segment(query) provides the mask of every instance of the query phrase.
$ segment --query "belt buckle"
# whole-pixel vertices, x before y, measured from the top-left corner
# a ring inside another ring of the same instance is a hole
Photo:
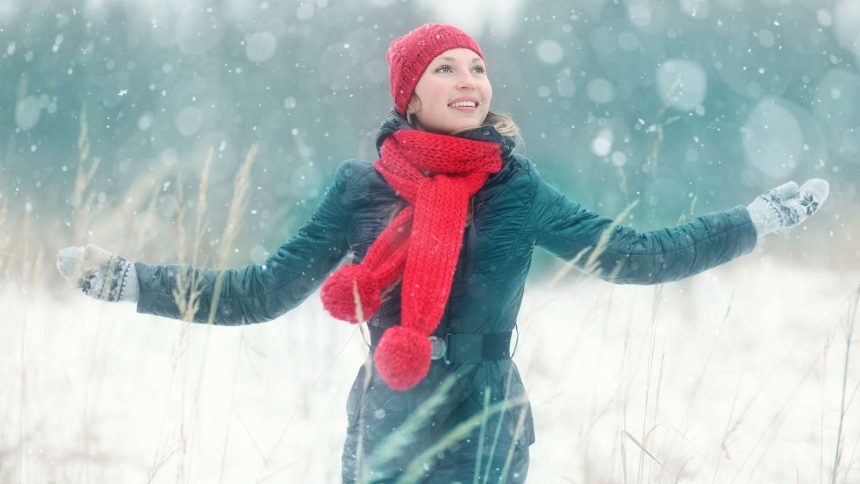
[[[447,346],[446,341],[435,336],[429,336],[428,338],[431,343],[431,360],[438,360],[446,357],[447,353]]]

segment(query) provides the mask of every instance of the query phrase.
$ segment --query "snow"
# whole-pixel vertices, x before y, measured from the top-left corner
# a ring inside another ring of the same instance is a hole
[[[707,80],[705,72],[697,62],[681,59],[668,59],[657,67],[656,81],[658,92],[662,100],[673,108],[682,111],[693,111],[705,101],[707,86]]]
[[[816,18],[819,24],[823,27],[828,27],[832,25],[833,19],[831,13],[826,9],[819,9],[816,13]]]
[[[15,113],[15,120],[18,127],[21,131],[26,131],[34,127],[38,122],[41,115],[41,111],[43,107],[40,99],[34,96],[26,96],[17,106]]]
[[[141,115],[138,119],[137,125],[139,130],[144,131],[148,130],[152,126],[153,122],[153,117],[151,113],[147,112]]]
[[[612,149],[613,137],[613,133],[609,130],[603,128],[592,141],[591,145],[591,149],[594,154],[601,157],[609,155]]]
[[[848,162],[860,163],[860,139],[855,132],[860,124],[860,112],[850,103],[845,101],[860,99],[860,75],[844,69],[837,68],[829,71],[819,80],[815,90],[815,97],[811,107],[818,124],[826,131],[828,144]]]
[[[680,5],[683,11],[691,17],[699,19],[708,17],[710,10],[710,5],[708,0],[680,0]]]
[[[627,162],[627,158],[626,154],[620,151],[614,151],[611,156],[611,161],[613,165],[619,167],[623,167]]]
[[[719,482],[818,482],[820,474],[829,482],[839,417],[848,300],[860,282],[860,272],[832,272],[796,267],[755,254],[690,279],[662,286],[621,286],[569,277],[553,287],[529,284],[519,319],[519,342],[514,356],[528,390],[535,414],[537,441],[531,448],[530,482],[623,482],[622,461],[629,479],[647,482]],[[0,449],[9,452],[0,468],[3,480],[87,482],[209,482],[242,483],[269,476],[278,482],[339,482],[339,454],[345,433],[347,392],[367,350],[356,328],[328,318],[315,293],[303,305],[271,323],[241,327],[208,327],[137,314],[130,303],[108,304],[91,300],[70,289],[32,291],[8,283],[1,294],[0,378],[4,389],[0,394]],[[852,406],[844,419],[845,457],[841,469],[851,471],[841,482],[857,482],[860,472],[856,459],[860,423]],[[860,360],[851,354],[848,389],[856,387]],[[666,469],[644,457],[625,431],[642,443]]]
[[[561,97],[570,98],[574,96],[576,92],[576,86],[574,81],[571,76],[572,76],[570,68],[565,68],[556,76],[556,90]]]
[[[652,12],[648,0],[632,0],[627,3],[627,12],[630,23],[639,27],[646,27],[650,26],[652,18]]]
[[[536,51],[540,61],[546,64],[551,65],[557,64],[563,60],[564,56],[564,51],[561,45],[557,41],[550,39],[539,42],[536,48]]]
[[[197,133],[202,125],[203,119],[203,115],[200,109],[190,106],[189,107],[183,108],[176,117],[176,127],[181,134],[185,136],[189,136]]]
[[[300,2],[296,10],[296,19],[300,21],[304,21],[308,20],[312,18],[314,14],[314,7],[313,3],[309,2]]]
[[[611,103],[615,97],[614,89],[612,83],[606,79],[600,78],[596,78],[591,80],[587,83],[586,90],[589,99],[594,102],[600,104],[604,104]]]
[[[7,77],[0,108],[9,118],[1,137],[0,205],[8,205],[0,247],[0,369],[0,482],[143,482],[155,471],[155,481],[218,482],[224,461],[224,481],[337,482],[345,394],[364,353],[356,332],[324,317],[315,297],[285,318],[255,328],[208,328],[134,314],[130,306],[105,305],[39,284],[55,274],[22,271],[24,253],[80,237],[111,243],[109,233],[140,232],[172,241],[178,173],[192,203],[198,168],[212,147],[225,168],[239,161],[252,143],[261,146],[245,240],[235,252],[260,265],[276,242],[312,208],[340,159],[375,159],[374,134],[389,106],[387,41],[424,22],[452,22],[476,37],[484,48],[494,89],[493,111],[512,113],[526,140],[520,147],[569,195],[615,216],[630,197],[662,219],[741,204],[789,179],[827,178],[834,189],[821,217],[783,237],[769,236],[755,256],[663,289],[659,322],[649,334],[653,289],[568,281],[554,288],[529,287],[521,317],[529,326],[516,357],[533,397],[538,427],[530,482],[675,482],[825,482],[829,482],[844,342],[840,332],[845,299],[858,283],[857,207],[860,160],[860,3],[854,0],[746,2],[742,0],[602,0],[538,6],[519,0],[492,5],[480,0],[372,1],[363,3],[243,1],[88,0],[75,7],[0,0],[0,60]],[[79,158],[98,169],[80,200],[93,196],[93,212],[76,214],[70,210]],[[780,254],[844,264],[842,272],[826,272],[760,259],[772,243]],[[857,404],[848,412],[845,467],[855,469],[841,482],[859,482]],[[160,196],[152,212],[163,220],[130,219],[120,228],[99,222],[112,206],[148,215],[147,192]],[[663,361],[661,394],[645,407],[649,335],[656,335],[654,373]],[[230,171],[214,170],[209,205],[223,213],[233,185]],[[644,442],[668,471],[641,456],[622,429]],[[856,357],[849,372],[849,386],[858,387]],[[732,310],[725,324],[720,320],[734,291]],[[220,224],[216,213],[206,230],[215,235]],[[728,422],[737,425],[722,448]],[[628,476],[621,468],[623,443]]]
[[[763,47],[770,48],[775,45],[775,36],[770,30],[766,29],[762,29],[757,32],[757,37],[759,42]]]
[[[637,50],[641,47],[638,37],[633,33],[629,31],[622,31],[618,36],[618,45],[623,51],[632,52]]]
[[[839,43],[842,47],[854,53],[858,61],[860,61],[860,3],[853,0],[841,0],[834,8],[834,30]]]
[[[273,55],[277,47],[277,41],[274,35],[269,32],[260,32],[252,34],[246,36],[245,41],[245,49],[247,58],[253,62],[264,62],[270,59]]]
[[[780,100],[766,99],[757,104],[748,117],[741,131],[744,149],[748,162],[773,179],[784,179],[793,173],[802,154],[803,132],[798,122],[789,110],[781,106]]]
[[[219,44],[224,34],[225,29],[224,22],[220,15],[216,14],[215,9],[211,8],[204,9],[196,5],[192,5],[184,9],[176,23],[175,39],[182,52],[187,54],[198,55],[206,53]]]

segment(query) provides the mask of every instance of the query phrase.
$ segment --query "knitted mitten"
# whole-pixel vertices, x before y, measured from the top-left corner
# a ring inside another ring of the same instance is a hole
[[[827,181],[820,179],[809,179],[799,189],[797,183],[791,181],[777,187],[757,197],[747,208],[759,238],[770,232],[800,224],[817,211],[827,198],[829,191],[829,185]]]
[[[122,301],[134,302],[138,300],[139,288],[134,264],[123,258],[112,254],[89,243],[86,247],[68,247],[58,252],[57,263],[58,270],[62,276],[89,296],[97,299],[111,302]]]

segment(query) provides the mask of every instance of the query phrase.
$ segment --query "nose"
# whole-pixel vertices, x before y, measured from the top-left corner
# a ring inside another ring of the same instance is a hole
[[[457,80],[457,85],[455,86],[459,89],[474,89],[476,85],[475,81],[471,75],[468,73],[464,75],[462,73]]]

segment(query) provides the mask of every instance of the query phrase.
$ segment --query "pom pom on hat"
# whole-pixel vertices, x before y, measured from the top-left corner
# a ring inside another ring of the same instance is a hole
[[[432,353],[431,343],[428,337],[410,328],[399,326],[392,326],[385,331],[375,351],[374,358],[376,369],[382,378],[390,388],[401,391],[410,389],[419,383],[428,373],[431,361]]]
[[[401,116],[405,116],[406,110],[417,83],[432,60],[445,51],[457,48],[466,48],[471,50],[484,60],[483,54],[475,40],[463,31],[454,26],[441,24],[425,24],[391,42],[386,57],[389,66],[391,95],[394,102],[395,109]]]
[[[358,314],[354,290],[357,285],[362,318],[366,320],[378,311],[381,304],[381,290],[377,279],[371,271],[359,264],[354,264],[342,267],[328,278],[321,289],[321,299],[326,310],[335,318],[353,323],[359,323]]]

